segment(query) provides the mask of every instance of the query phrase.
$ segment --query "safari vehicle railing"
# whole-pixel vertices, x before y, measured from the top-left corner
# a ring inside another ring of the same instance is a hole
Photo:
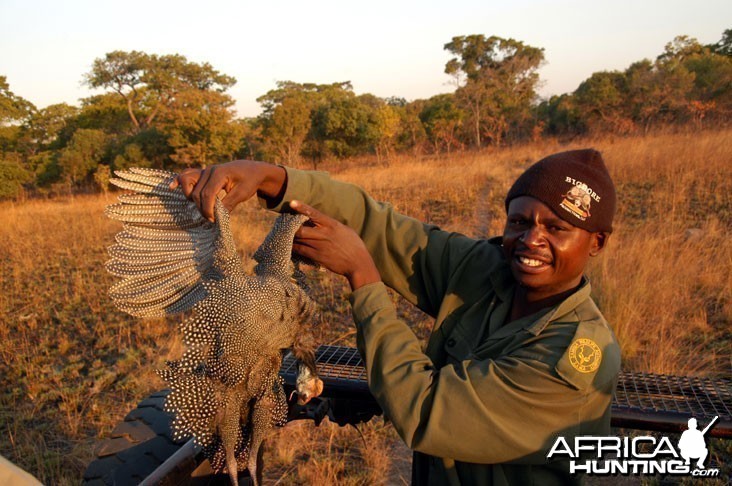
[[[707,436],[732,439],[732,380],[668,375],[623,371],[620,375],[617,389],[612,401],[611,423],[613,427],[665,432],[681,432],[687,428],[688,419],[694,417],[701,423],[709,422],[716,416],[720,417]],[[333,346],[320,346],[316,354],[320,375],[324,382],[326,399],[333,399],[331,415],[338,423],[350,417],[347,409],[338,410],[339,401],[345,402],[351,410],[366,416],[373,411],[380,414],[380,409],[369,392],[365,368],[356,348]],[[297,370],[294,358],[290,354],[284,359],[280,374],[289,386],[294,386]]]
[[[85,476],[85,484],[125,484],[124,475],[104,475],[104,468],[108,466],[125,467],[127,460],[138,471],[132,484],[211,484],[228,484],[228,476],[211,474],[199,450],[191,441],[174,444],[170,439],[170,416],[161,410],[167,392],[163,391],[153,395],[139,405],[97,450],[98,459],[90,465]],[[612,427],[662,432],[681,432],[686,429],[688,419],[694,417],[703,426],[718,418],[706,436],[732,439],[732,380],[665,375],[639,372],[622,372],[612,404],[611,423]],[[382,411],[369,392],[365,368],[356,348],[333,346],[320,346],[315,354],[319,373],[325,385],[323,395],[304,406],[291,405],[289,420],[311,419],[318,423],[326,417],[340,425],[363,423]],[[289,353],[284,359],[280,374],[283,378],[288,395],[293,390],[297,373],[297,365],[293,356]],[[140,455],[149,461],[155,458],[160,466],[143,471],[141,463],[131,461]],[[137,456],[124,449],[126,444],[139,450]],[[136,434],[142,439],[136,443],[129,438]],[[167,436],[167,442],[161,440],[161,436]],[[158,445],[148,445],[156,440]]]

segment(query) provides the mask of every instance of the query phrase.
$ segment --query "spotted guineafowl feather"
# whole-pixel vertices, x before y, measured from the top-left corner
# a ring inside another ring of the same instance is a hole
[[[291,253],[294,235],[307,216],[281,214],[253,258],[258,262],[252,276],[245,274],[232,237],[228,212],[219,200],[215,206],[215,222],[206,221],[193,201],[186,198],[180,189],[168,188],[177,175],[164,171],[134,168],[117,172],[112,184],[134,192],[121,195],[118,203],[108,207],[105,214],[124,223],[109,251],[108,272],[122,279],[110,288],[110,297],[120,309],[138,317],[155,317],[192,310],[192,315],[181,324],[185,350],[183,356],[158,372],[172,388],[166,402],[166,409],[174,414],[173,427],[175,439],[190,436],[201,446],[216,471],[227,469],[232,481],[236,485],[238,468],[247,467],[257,485],[257,455],[266,433],[286,420],[287,404],[279,373],[283,349],[291,348],[301,362],[297,393],[304,402],[323,391],[315,369],[313,347],[308,345],[306,325],[314,318],[315,305],[301,285],[303,275],[293,262]]]

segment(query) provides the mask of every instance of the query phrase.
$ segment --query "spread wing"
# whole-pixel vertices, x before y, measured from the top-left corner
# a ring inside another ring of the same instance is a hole
[[[123,230],[115,236],[116,244],[109,248],[110,259],[106,265],[107,271],[122,279],[110,288],[110,296],[118,308],[137,317],[156,317],[186,311],[208,295],[205,283],[220,280],[235,274],[243,274],[240,260],[236,251],[229,224],[229,214],[220,201],[215,202],[216,223],[212,223],[203,217],[194,202],[188,200],[179,187],[173,190],[168,187],[177,174],[153,169],[131,168],[125,171],[116,171],[117,178],[110,180],[114,185],[133,192],[119,196],[120,202],[106,207],[106,216],[124,223]]]

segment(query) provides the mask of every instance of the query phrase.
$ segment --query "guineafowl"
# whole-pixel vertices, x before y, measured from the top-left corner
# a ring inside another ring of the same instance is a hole
[[[293,235],[308,217],[300,215],[281,214],[254,256],[257,263],[252,276],[245,274],[232,237],[228,212],[219,200],[215,206],[215,223],[202,217],[194,202],[188,200],[180,189],[168,188],[176,174],[159,170],[134,168],[117,172],[113,184],[133,193],[120,195],[120,202],[107,207],[106,215],[124,223],[123,230],[116,235],[116,244],[110,247],[106,270],[122,279],[112,286],[109,293],[118,308],[137,317],[157,317],[192,310],[192,315],[181,324],[185,350],[181,359],[167,363],[167,368],[158,372],[171,387],[165,409],[174,414],[172,425],[176,439],[191,435],[201,445],[215,472],[227,470],[233,484],[237,484],[238,468],[247,467],[256,486],[261,475],[256,463],[260,446],[268,431],[286,421],[287,403],[279,372],[283,349],[290,348],[300,362],[297,392],[301,404],[322,393],[322,384],[316,372],[312,336],[307,327],[315,315],[316,305],[304,290],[303,275],[291,259]]]

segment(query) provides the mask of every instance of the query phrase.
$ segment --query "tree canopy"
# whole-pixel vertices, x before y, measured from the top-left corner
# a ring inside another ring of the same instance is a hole
[[[588,133],[641,133],[671,125],[688,125],[698,128],[729,123],[732,106],[732,29],[725,30],[718,42],[704,46],[693,38],[681,35],[671,40],[655,59],[640,59],[623,70],[594,72],[572,92],[540,100],[536,92],[540,82],[538,70],[545,61],[544,50],[514,39],[477,34],[453,37],[443,48],[451,55],[443,70],[454,80],[454,90],[425,99],[381,98],[368,93],[357,94],[349,80],[323,84],[280,81],[258,99],[263,111],[257,118],[237,120],[229,90],[237,81],[207,63],[193,62],[178,54],[159,55],[135,51],[114,51],[94,60],[90,71],[83,75],[84,84],[100,92],[81,100],[78,107],[62,103],[39,108],[15,93],[4,75],[0,79],[0,198],[19,197],[28,189],[38,191],[104,190],[111,170],[133,166],[178,169],[194,165],[205,165],[243,157],[298,166],[338,157],[373,156],[376,163],[387,164],[395,152],[438,153],[517,142],[542,136],[573,137]]]
[[[499,145],[511,125],[518,126],[530,117],[532,104],[537,96],[536,89],[539,79],[537,70],[544,60],[543,49],[529,46],[520,41],[492,36],[487,38],[482,35],[456,36],[443,47],[455,56],[446,63],[445,72],[455,77],[457,85],[456,98],[459,104],[469,115],[469,122],[473,131],[473,145],[480,148],[486,138],[493,144]]]
[[[182,55],[162,55],[148,54],[137,51],[114,51],[93,61],[92,70],[83,77],[90,88],[101,88],[115,92],[125,101],[133,130],[137,132],[151,126],[160,112],[186,102],[180,97],[191,90],[204,91],[212,91],[222,93],[235,84],[236,80],[229,76],[221,74],[208,63],[198,64],[190,62]]]

